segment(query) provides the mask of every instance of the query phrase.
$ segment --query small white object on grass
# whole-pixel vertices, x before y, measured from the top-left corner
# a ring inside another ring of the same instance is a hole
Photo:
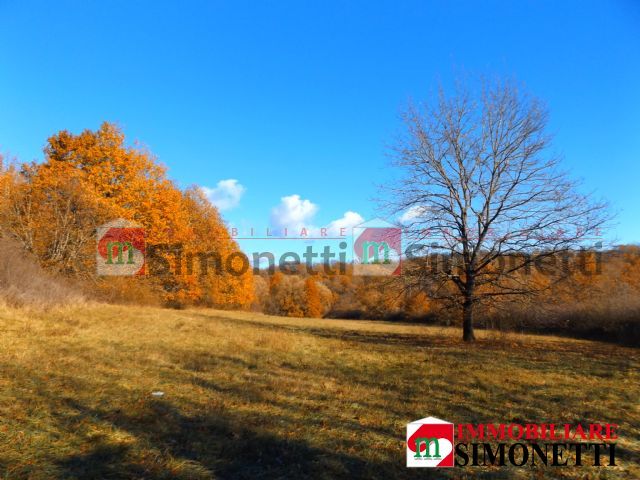
[[[164,396],[164,392],[162,391],[155,391],[151,393],[152,396],[157,397],[162,397]]]

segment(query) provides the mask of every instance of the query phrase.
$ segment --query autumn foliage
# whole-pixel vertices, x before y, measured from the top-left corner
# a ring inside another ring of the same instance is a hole
[[[115,300],[154,301],[175,305],[202,304],[224,308],[247,308],[253,301],[253,284],[250,270],[238,276],[221,270],[202,271],[199,261],[190,272],[173,255],[165,256],[171,270],[162,275],[150,275],[144,278],[101,278],[95,276],[95,230],[97,226],[120,217],[137,223],[144,227],[147,245],[179,245],[185,255],[212,251],[223,260],[239,252],[237,245],[230,237],[217,211],[208,201],[200,189],[195,187],[182,191],[167,178],[165,170],[148,150],[126,146],[123,132],[113,124],[105,123],[96,131],[86,130],[77,135],[64,130],[48,138],[43,162],[3,168],[0,183],[2,189],[1,220],[5,229],[46,268],[70,277],[84,279],[83,286],[91,285],[95,293],[104,298]]]
[[[314,278],[310,277],[305,279],[305,307],[306,305],[305,314],[309,317],[321,317],[323,312],[320,294],[318,286]]]
[[[504,297],[489,304],[480,304],[478,310],[478,325],[485,328],[537,332],[554,332],[573,336],[615,340],[624,343],[637,343],[640,339],[640,248],[636,246],[620,246],[606,251],[587,250],[570,254],[568,260],[561,258],[548,258],[546,266],[534,267],[528,272],[522,272],[517,281],[521,283],[533,283],[540,287],[540,293],[530,297]],[[429,297],[424,291],[413,287],[408,288],[404,277],[365,277],[354,275],[351,266],[347,264],[342,275],[326,275],[320,267],[310,271],[302,266],[292,273],[268,275],[265,270],[254,277],[258,304],[265,313],[296,317],[316,317],[319,311],[322,316],[336,318],[373,319],[457,325],[459,321],[456,311],[447,300]],[[415,265],[405,262],[405,275],[409,275]],[[320,300],[318,309],[316,289]]]
[[[10,243],[12,253],[22,250],[28,261],[11,262],[1,267],[0,281],[10,302],[21,304],[38,295],[66,299],[83,295],[107,301],[180,306],[199,305],[231,309],[253,308],[271,314],[298,317],[332,317],[419,321],[452,325],[459,321],[447,301],[429,297],[424,289],[406,286],[406,277],[382,278],[356,276],[350,265],[342,265],[340,275],[327,273],[322,267],[308,269],[300,265],[292,271],[253,274],[217,211],[198,186],[181,190],[167,178],[166,171],[146,148],[128,146],[121,130],[107,122],[96,131],[87,130],[77,135],[64,130],[48,138],[42,162],[24,164],[0,162],[0,224],[5,245]],[[535,268],[513,280],[522,283],[533,283],[541,293],[531,298],[507,298],[477,307],[479,327],[542,331],[556,331],[579,335],[616,336],[627,340],[640,338],[640,249],[636,246],[620,246],[609,250],[574,252],[571,262],[574,266],[565,276],[554,274],[551,267]],[[138,277],[101,277],[96,275],[96,227],[120,218],[140,224],[145,230],[147,251],[155,247],[170,269],[166,272]],[[420,267],[419,262],[405,264],[405,276]],[[565,260],[550,258],[558,268]],[[75,282],[81,292],[67,286]],[[41,277],[39,282],[28,282],[34,276]],[[63,287],[54,281],[63,276]]]

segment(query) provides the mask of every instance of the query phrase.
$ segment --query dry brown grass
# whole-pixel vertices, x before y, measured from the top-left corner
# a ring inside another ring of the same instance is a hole
[[[40,309],[46,309],[57,305],[83,302],[83,296],[66,281],[43,270],[35,259],[28,256],[16,241],[0,232],[0,245],[2,245],[2,255],[0,255],[0,303],[10,306]]]
[[[556,338],[479,332],[480,339],[474,346],[461,343],[456,329],[376,322],[280,318],[248,313],[192,309],[180,311],[138,307],[88,305],[39,313],[0,308],[0,473],[3,478],[321,478],[474,477],[483,473],[496,478],[564,477],[569,478],[640,478],[637,453],[640,446],[638,350],[593,342]],[[403,437],[406,422],[430,415],[457,422],[608,422],[620,424],[619,468],[511,469],[462,469],[410,471],[404,467]],[[156,389],[166,393],[161,399],[150,396]]]

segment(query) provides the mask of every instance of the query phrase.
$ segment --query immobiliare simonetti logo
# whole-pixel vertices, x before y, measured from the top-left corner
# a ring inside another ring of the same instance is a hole
[[[454,467],[454,424],[439,419],[434,417],[429,417],[407,424],[407,467]]]
[[[407,467],[458,467],[511,466],[519,467],[532,466],[562,467],[567,466],[577,467],[584,466],[609,467],[616,466],[616,442],[618,438],[618,424],[560,424],[550,423],[504,424],[455,424],[433,417],[428,417],[406,424],[406,455]]]
[[[98,275],[117,276],[132,276],[145,274],[145,231],[139,224],[123,219],[117,219],[102,225],[96,229],[97,244],[96,249],[96,269]]]
[[[382,219],[373,219],[353,227],[353,274],[367,276],[396,276],[401,275],[402,259],[402,229]]]

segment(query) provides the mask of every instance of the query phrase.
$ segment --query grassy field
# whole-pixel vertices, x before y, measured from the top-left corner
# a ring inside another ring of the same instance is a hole
[[[93,305],[40,314],[0,308],[0,478],[187,478],[444,478],[640,478],[639,350],[606,344],[549,337],[501,335],[481,331],[476,345],[462,344],[459,330],[375,322],[278,318],[256,314],[205,310],[173,310]],[[620,424],[618,468],[497,469],[405,469],[404,464],[405,423],[428,415],[455,422],[608,422]],[[153,391],[164,391],[163,398],[151,396]]]

